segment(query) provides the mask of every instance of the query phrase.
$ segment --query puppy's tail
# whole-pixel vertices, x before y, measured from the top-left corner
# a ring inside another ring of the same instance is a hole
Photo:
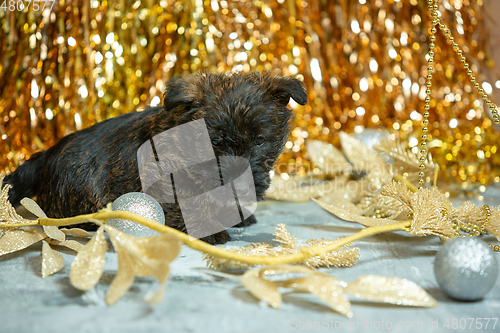
[[[46,156],[46,151],[45,151],[34,154],[31,158],[21,165],[12,173],[8,175],[4,178],[4,184],[9,184],[12,186],[9,191],[9,201],[15,208],[20,204],[20,200],[26,197],[34,197],[37,193],[39,174],[45,164]]]

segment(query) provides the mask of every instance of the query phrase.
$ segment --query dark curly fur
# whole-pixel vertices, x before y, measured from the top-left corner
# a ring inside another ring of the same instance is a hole
[[[249,161],[253,174],[257,199],[261,201],[269,185],[269,173],[277,159],[290,133],[291,110],[287,107],[290,97],[303,106],[307,101],[307,95],[303,84],[294,78],[258,73],[243,74],[232,73],[228,74],[196,74],[172,79],[168,82],[163,107],[149,107],[145,111],[128,113],[99,123],[91,127],[66,136],[50,149],[35,154],[14,172],[5,178],[5,182],[12,185],[9,196],[12,205],[17,206],[23,197],[37,197],[37,202],[49,217],[59,218],[95,212],[125,193],[142,191],[137,164],[137,149],[156,135],[176,126],[203,118],[206,124],[216,156],[232,155],[244,157]],[[186,231],[178,204],[162,204],[167,225]],[[203,239],[211,243],[225,243],[229,238],[227,232],[223,231]],[[253,214],[239,225],[248,225],[256,222]],[[216,216],[207,216],[208,224],[216,221]]]

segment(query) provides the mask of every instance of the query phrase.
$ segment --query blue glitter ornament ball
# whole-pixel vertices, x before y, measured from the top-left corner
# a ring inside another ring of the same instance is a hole
[[[165,225],[165,220],[164,213],[159,203],[152,197],[146,194],[138,192],[131,192],[118,197],[112,204],[112,211],[125,211],[134,213],[147,219],[155,221],[162,225]],[[130,235],[138,237],[144,237],[160,235],[161,234],[135,222],[122,219],[110,219],[107,223],[121,231]]]
[[[468,237],[457,237],[446,242],[438,252],[435,259],[434,270],[436,278],[443,291],[449,296],[455,299],[465,301],[474,301],[483,298],[493,287],[497,280],[499,267],[494,253],[485,242],[476,238]]]

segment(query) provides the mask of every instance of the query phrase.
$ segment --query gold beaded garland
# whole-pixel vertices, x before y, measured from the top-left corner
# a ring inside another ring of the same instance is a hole
[[[497,106],[491,101],[486,93],[479,83],[477,82],[472,70],[468,69],[467,73],[470,81],[477,90],[484,100],[486,105],[488,105],[490,110],[492,114],[493,119],[496,124],[500,124],[500,118],[498,113]],[[467,61],[466,57],[462,55],[464,54],[463,50],[459,47],[457,43],[454,43],[454,39],[451,35],[451,32],[449,28],[447,28],[445,24],[439,24],[440,29],[447,38],[449,42],[453,44],[453,47],[460,59],[463,64],[463,69],[467,69],[471,66]],[[437,4],[439,0],[434,0]]]
[[[491,208],[485,204],[481,207],[484,214],[485,218],[484,222],[480,228],[478,225],[467,222],[465,223],[458,220],[453,220],[454,228],[457,232],[462,231],[466,234],[460,234],[460,237],[472,237],[476,236],[477,237],[489,233],[486,231],[486,227],[490,220],[491,214]],[[500,246],[498,245],[493,246],[492,244],[489,244],[490,248],[496,252],[500,252]]]

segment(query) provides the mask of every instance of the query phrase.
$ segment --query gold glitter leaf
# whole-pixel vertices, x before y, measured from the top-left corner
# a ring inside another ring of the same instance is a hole
[[[111,305],[117,302],[130,288],[133,283],[134,279],[134,262],[133,258],[131,254],[125,251],[118,251],[118,270],[116,275],[112,282],[108,291],[106,295],[105,300],[108,305]]]
[[[381,189],[385,184],[389,182],[393,179],[394,175],[389,164],[387,167],[381,167],[374,165],[372,170],[368,174],[364,176],[362,180],[366,183],[365,188],[371,191],[377,191]],[[362,184],[364,183],[359,182]]]
[[[324,268],[333,267],[351,267],[356,264],[356,263],[359,258],[359,248],[355,247],[353,248],[349,248],[350,244],[330,252],[320,255],[312,257],[306,260],[305,263],[307,266],[315,268],[326,267]],[[327,246],[334,243],[336,241],[329,239],[323,239],[311,239],[304,242],[309,246]]]
[[[40,218],[46,218],[47,216],[35,201],[29,198],[25,197],[26,198],[21,199],[20,203],[30,212],[36,216]]]
[[[344,292],[352,295],[357,298],[377,302],[406,306],[435,307],[438,305],[437,301],[418,285],[413,282],[406,279],[371,275],[361,277],[349,284],[344,288]]]
[[[47,218],[46,214],[43,211],[35,201],[29,198],[23,198],[20,202],[27,210],[39,218]],[[60,241],[65,241],[65,234],[56,226],[43,226],[44,232],[51,238]]]
[[[356,207],[362,211],[360,215],[381,218],[389,218],[397,220],[407,219],[408,213],[410,212],[408,207],[395,198],[389,196],[383,195],[379,192],[380,193],[369,193],[364,197],[358,203]]]
[[[8,192],[11,186],[10,184],[3,185],[3,181],[5,176],[2,172],[0,175],[0,233],[4,229],[1,225],[1,222],[14,223],[29,223],[30,221],[22,217],[17,213],[15,209],[11,204],[9,200]]]
[[[285,264],[283,265],[271,266],[267,266],[260,269],[259,272],[260,275],[272,275],[292,273],[299,273],[310,274],[317,271],[315,271],[310,268],[303,265],[298,264],[298,265]]]
[[[278,290],[276,285],[272,282],[261,277],[258,269],[246,271],[243,275],[239,280],[248,290],[250,293],[258,299],[265,302],[269,305],[274,308],[279,308],[282,302],[282,297]]]
[[[64,266],[64,260],[62,254],[58,252],[53,250],[47,242],[44,239],[42,242],[42,278],[44,278],[60,271]]]
[[[382,218],[374,218],[362,216],[326,203],[320,201],[315,199],[311,199],[316,203],[324,209],[328,211],[339,218],[347,221],[360,223],[365,226],[372,226],[385,225],[389,224],[398,223],[398,221],[390,219]]]
[[[274,240],[280,243],[283,248],[295,249],[297,245],[297,237],[291,235],[286,229],[285,224],[278,224],[277,231],[273,234],[275,235],[275,239]]]
[[[47,240],[47,242],[51,245],[64,246],[77,252],[81,251],[83,249],[84,245],[74,240],[57,241],[51,240]],[[107,248],[106,246],[106,250],[109,250],[108,246]]]
[[[86,291],[95,286],[100,279],[102,275],[105,262],[105,255],[107,247],[107,243],[104,234],[104,228],[100,227],[89,241],[78,253],[71,266],[70,275],[70,282],[75,288]]]
[[[161,300],[161,296],[169,273],[169,263],[178,256],[181,246],[181,242],[177,236],[169,234],[163,234],[158,236],[138,238],[126,234],[108,225],[103,226],[108,234],[118,256],[118,272],[109,289],[106,295],[106,304],[111,305],[121,298],[125,292],[129,289],[135,276],[152,276],[156,278],[160,284],[160,288],[156,295],[149,299],[157,302]]]
[[[164,284],[161,289],[160,287],[156,292],[148,294],[145,298],[146,300],[147,301],[154,304],[160,304],[163,299],[164,295]]]
[[[420,155],[412,152],[411,149],[406,149],[404,145],[400,142],[396,140],[386,139],[381,139],[379,144],[376,144],[373,148],[374,150],[385,154],[395,160],[392,164],[395,169],[402,170],[407,173],[412,172],[416,173],[420,171],[420,165],[425,164],[427,172],[431,172],[434,170],[435,166],[433,162],[431,153],[429,152],[426,157],[426,160],[422,162],[420,160]]]
[[[464,223],[471,223],[480,226],[482,226],[486,220],[486,217],[483,209],[468,201],[468,202],[463,203],[457,207],[453,208],[451,213],[452,217],[459,220]]]
[[[355,214],[361,215],[363,211],[353,203],[349,200],[345,199],[343,193],[332,193],[327,196],[320,198],[322,199],[317,199],[317,201],[343,209],[351,212]]]
[[[0,238],[0,256],[27,248],[28,247],[47,237],[47,235],[40,229],[36,227],[27,227],[25,228],[21,228],[9,230]]]
[[[310,292],[326,303],[331,308],[335,311],[340,313],[350,318],[353,316],[349,300],[348,299],[343,292],[343,286],[346,286],[345,282],[338,280],[331,276],[317,272],[308,276],[300,278],[287,280],[282,283],[283,287],[293,288]]]
[[[380,194],[391,197],[397,200],[411,209],[411,205],[410,201],[414,193],[404,184],[400,182],[392,181],[383,186],[380,192]]]

